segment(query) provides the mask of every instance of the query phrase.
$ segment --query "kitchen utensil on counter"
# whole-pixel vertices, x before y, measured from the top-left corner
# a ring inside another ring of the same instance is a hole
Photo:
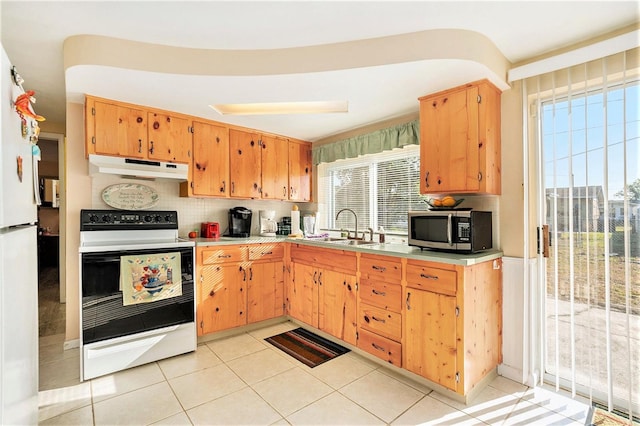
[[[278,229],[278,225],[275,219],[276,214],[275,210],[262,210],[259,212],[260,230],[260,236],[275,236]]]
[[[250,209],[243,207],[235,207],[229,210],[229,219],[228,234],[225,236],[241,238],[246,238],[250,236],[251,229],[252,213]]]
[[[220,237],[219,224],[218,222],[203,222],[201,225],[201,231],[200,236],[204,238],[212,238],[217,239]]]
[[[315,215],[309,214],[305,214],[303,217],[303,229],[305,237],[311,236],[315,234],[315,229],[316,219]]]

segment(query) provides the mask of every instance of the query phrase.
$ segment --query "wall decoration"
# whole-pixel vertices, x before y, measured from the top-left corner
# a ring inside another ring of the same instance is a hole
[[[118,209],[131,210],[136,210],[149,209],[155,207],[159,200],[158,194],[153,188],[140,184],[123,183],[109,186],[102,191],[102,198],[105,203],[111,207]]]

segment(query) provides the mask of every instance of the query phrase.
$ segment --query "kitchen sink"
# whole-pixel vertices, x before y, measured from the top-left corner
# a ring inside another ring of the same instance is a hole
[[[328,240],[324,240],[324,241],[342,245],[348,245],[352,246],[367,245],[377,244],[377,242],[373,241],[358,240],[350,239],[341,239],[333,238],[335,239]]]

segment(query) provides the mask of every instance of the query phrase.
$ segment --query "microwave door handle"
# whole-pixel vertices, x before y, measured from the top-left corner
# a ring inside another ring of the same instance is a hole
[[[447,237],[449,246],[451,246],[453,245],[452,240],[452,214],[448,214],[447,227]]]

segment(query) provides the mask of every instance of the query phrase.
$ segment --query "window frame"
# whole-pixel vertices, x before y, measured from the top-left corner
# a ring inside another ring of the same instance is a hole
[[[320,206],[324,206],[325,213],[321,227],[322,231],[339,231],[334,217],[337,213],[335,187],[326,183],[332,172],[366,166],[368,167],[369,186],[368,197],[369,216],[368,223],[375,232],[379,231],[380,224],[378,220],[379,207],[377,201],[379,192],[378,181],[378,164],[386,162],[414,157],[419,163],[420,159],[420,145],[408,145],[404,147],[380,153],[359,156],[355,158],[339,160],[331,163],[322,163],[318,165],[318,202]],[[408,229],[403,233],[385,229],[388,234],[403,236],[408,236]],[[361,225],[367,221],[359,217],[358,231],[361,232],[367,228]],[[419,186],[417,186],[418,196],[424,199],[429,197],[419,193]]]

